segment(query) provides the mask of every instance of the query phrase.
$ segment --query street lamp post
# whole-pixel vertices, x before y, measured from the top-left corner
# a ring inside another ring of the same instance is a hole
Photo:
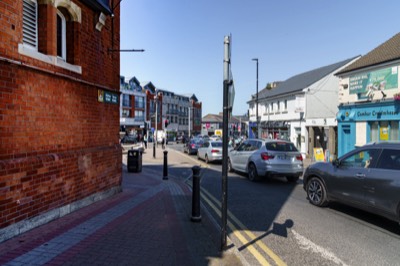
[[[158,95],[157,93],[154,99],[155,107],[155,134],[153,136],[153,158],[156,158],[156,152],[157,138],[157,134],[158,128],[157,130],[158,118],[158,103],[160,92]]]
[[[256,61],[256,127],[257,131],[256,135],[258,139],[259,137],[259,126],[258,109],[258,58],[254,58],[251,60]]]
[[[188,106],[188,136],[190,140],[191,132],[191,126],[190,111],[191,108],[192,107]]]

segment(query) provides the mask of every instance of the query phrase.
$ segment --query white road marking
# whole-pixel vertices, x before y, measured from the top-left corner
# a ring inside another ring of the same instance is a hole
[[[320,254],[322,257],[335,263],[336,264],[346,266],[348,265],[341,260],[333,253],[318,245],[314,243],[310,240],[296,232],[295,230],[291,230],[299,244],[301,248],[307,250],[311,250],[312,252]]]

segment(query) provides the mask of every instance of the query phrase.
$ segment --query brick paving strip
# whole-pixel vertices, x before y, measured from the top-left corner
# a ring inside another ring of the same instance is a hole
[[[42,265],[51,261],[55,264],[62,263],[71,258],[70,256],[59,256],[64,253],[75,254],[83,247],[76,248],[76,246],[91,237],[96,233],[100,231],[115,220],[127,214],[149,199],[154,198],[157,200],[157,195],[162,195],[166,187],[162,182],[158,185],[151,188],[135,196],[124,201],[84,222],[57,236],[43,244],[23,254],[4,264],[5,265]],[[175,211],[170,209],[168,214],[169,218],[168,226],[172,226],[177,223],[170,223],[174,220],[172,212]],[[172,188],[175,194],[183,194],[183,192],[176,183]],[[135,241],[140,243],[140,239]],[[172,186],[170,182],[168,186]],[[104,260],[103,264],[107,264]]]

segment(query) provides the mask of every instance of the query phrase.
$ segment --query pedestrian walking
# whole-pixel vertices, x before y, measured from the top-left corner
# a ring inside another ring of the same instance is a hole
[[[146,133],[143,138],[144,143],[145,147],[146,150],[147,148],[147,141],[148,143],[147,133]]]

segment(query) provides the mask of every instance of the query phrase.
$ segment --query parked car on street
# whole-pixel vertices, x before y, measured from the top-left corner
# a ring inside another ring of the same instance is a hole
[[[137,142],[137,136],[135,135],[125,135],[121,140],[121,144],[136,144]]]
[[[287,181],[292,182],[296,182],[303,173],[303,160],[302,156],[293,143],[285,140],[273,140],[247,139],[241,143],[238,147],[228,153],[228,168],[229,172],[236,171],[247,173],[249,180],[256,181],[263,177],[286,177]]]
[[[176,143],[186,143],[187,142],[187,138],[183,135],[181,135],[176,138]]]
[[[320,207],[325,206],[334,201],[349,205],[386,217],[395,221],[400,222],[400,142],[387,142],[377,143],[367,144],[352,151],[331,162],[318,162],[311,165],[306,169],[303,177],[303,186],[307,194],[308,199],[311,204]]]
[[[213,141],[217,141],[221,140],[221,137],[217,135],[213,135],[208,138]]]
[[[196,154],[198,150],[198,148],[202,146],[203,142],[203,140],[202,139],[194,138],[189,141],[185,143],[184,148],[184,152],[190,154]]]
[[[222,141],[205,141],[202,146],[198,149],[197,153],[197,157],[199,160],[203,160],[207,163],[208,163],[212,161],[222,161],[223,145]],[[228,150],[233,149],[232,146],[228,146]]]

